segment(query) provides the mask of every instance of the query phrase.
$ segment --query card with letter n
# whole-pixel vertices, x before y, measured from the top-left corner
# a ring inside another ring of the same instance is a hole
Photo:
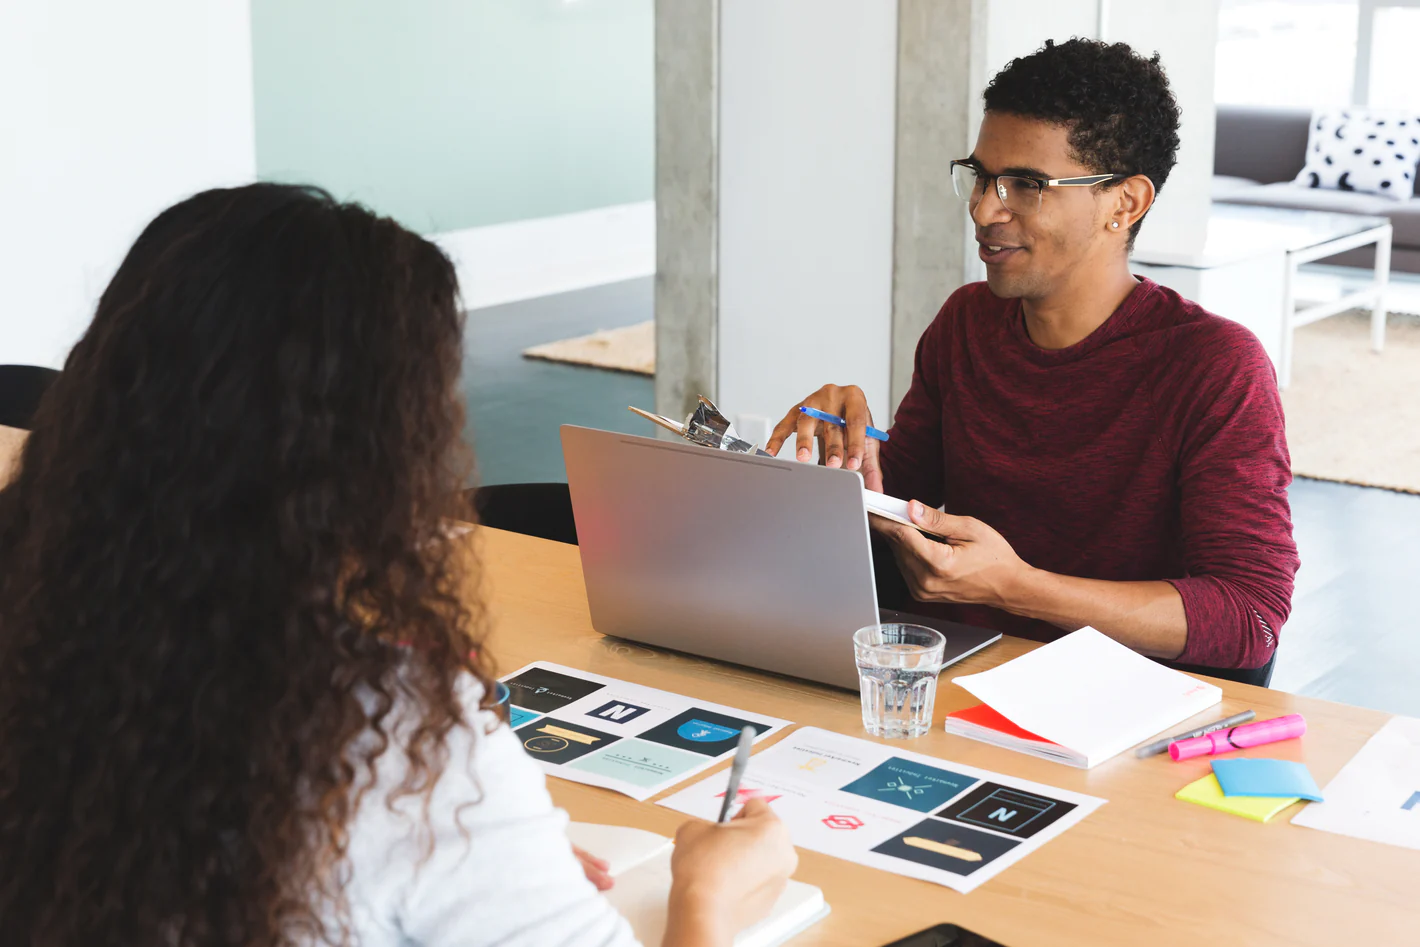
[[[796,845],[875,868],[968,892],[1081,821],[1106,800],[1020,779],[812,727],[804,727],[752,758],[740,786],[740,795],[763,797],[787,825]],[[715,818],[723,784],[712,777],[688,786],[660,801],[659,805],[702,818]]]
[[[702,771],[735,752],[743,727],[753,727],[756,742],[791,725],[789,721],[744,711],[547,662],[534,662],[502,679],[510,691],[509,720],[517,738],[548,775],[609,789],[642,800]]]

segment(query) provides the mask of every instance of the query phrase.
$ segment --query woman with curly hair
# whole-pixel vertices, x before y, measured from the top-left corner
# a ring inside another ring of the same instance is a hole
[[[483,616],[467,596],[477,565],[445,525],[472,516],[460,496],[472,459],[460,442],[462,329],[454,270],[436,247],[388,220],[309,188],[264,184],[198,194],[159,215],[140,236],[102,296],[93,321],[38,410],[15,477],[0,493],[0,921],[6,942],[34,947],[522,944],[630,945],[635,939],[575,859],[539,772],[492,709],[491,658],[479,647]],[[782,824],[759,805],[731,827],[689,824],[679,836],[666,944],[729,944],[735,931],[768,910],[796,861]]]

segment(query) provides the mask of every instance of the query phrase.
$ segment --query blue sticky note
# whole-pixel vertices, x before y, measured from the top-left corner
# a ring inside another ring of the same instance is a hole
[[[1274,759],[1233,758],[1212,760],[1213,771],[1225,796],[1294,797],[1316,801],[1323,801],[1320,790],[1306,766],[1297,762]]]

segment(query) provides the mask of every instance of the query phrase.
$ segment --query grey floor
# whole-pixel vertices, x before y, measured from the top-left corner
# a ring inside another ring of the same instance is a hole
[[[1420,717],[1420,622],[1416,616],[1414,589],[1420,584],[1420,496],[1311,480],[1298,480],[1290,490],[1296,536],[1302,561],[1291,618],[1285,627],[1272,686],[1297,693]],[[635,433],[649,433],[649,424],[625,411],[627,404],[653,408],[653,384],[647,377],[521,359],[520,351],[529,345],[644,321],[652,315],[652,281],[647,278],[475,311],[469,314],[465,376],[482,484],[565,480],[557,426],[570,423]]]
[[[521,350],[534,345],[650,320],[653,306],[652,279],[646,278],[472,311],[467,315],[464,377],[468,400],[468,418],[478,462],[478,480],[484,484],[565,481],[558,426],[565,423],[649,436],[653,425],[627,411],[629,405],[654,410],[653,381],[650,377],[521,358]]]

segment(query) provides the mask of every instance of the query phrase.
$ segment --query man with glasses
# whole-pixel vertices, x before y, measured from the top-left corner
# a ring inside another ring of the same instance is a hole
[[[971,215],[988,280],[957,289],[918,342],[913,381],[884,444],[864,436],[871,419],[861,389],[827,385],[800,403],[847,419],[846,430],[791,409],[766,446],[774,454],[796,433],[798,460],[810,459],[809,441],[818,438],[822,463],[861,471],[869,488],[911,500],[913,521],[949,540],[938,544],[912,529],[873,518],[873,527],[887,538],[918,610],[1043,641],[1088,624],[1147,655],[1188,667],[1237,670],[1224,675],[1265,684],[1290,604],[1297,561],[1286,492],[1291,476],[1274,370],[1250,331],[1129,272],[1129,247],[1177,158],[1179,110],[1157,56],[1147,60],[1123,44],[1074,39],[1011,62],[986,88],[984,116],[973,153],[949,165],[955,191]]]

